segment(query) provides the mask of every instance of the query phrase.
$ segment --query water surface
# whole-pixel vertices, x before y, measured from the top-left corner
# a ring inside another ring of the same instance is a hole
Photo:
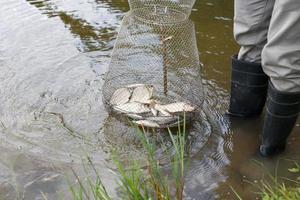
[[[134,130],[108,114],[102,102],[102,88],[104,81],[104,75],[107,71],[113,46],[124,15],[128,8],[127,2],[120,0],[107,1],[103,0],[9,0],[0,2],[0,148],[1,152],[0,163],[0,199],[42,199],[43,194],[49,199],[57,199],[60,194],[68,198],[65,175],[72,175],[70,168],[76,169],[79,175],[84,177],[82,170],[82,160],[87,154],[91,156],[111,194],[117,196],[115,192],[116,185],[110,170],[114,168],[111,162],[109,153],[110,147],[118,147],[122,156],[143,155],[134,136]],[[271,159],[262,159],[257,152],[262,122],[261,118],[250,120],[230,120],[223,114],[228,106],[230,78],[230,56],[238,51],[232,36],[233,1],[220,0],[196,1],[191,18],[194,22],[200,59],[203,64],[202,73],[205,98],[201,115],[201,123],[190,131],[193,138],[190,171],[187,175],[185,195],[187,199],[235,199],[229,187],[233,186],[245,199],[253,199],[255,188],[248,183],[258,181],[268,172],[273,173],[278,164],[278,174],[289,176],[286,167],[292,164],[288,159],[296,160],[300,158],[299,120],[289,141],[287,151],[279,157]],[[262,169],[253,160],[263,163],[266,169]],[[164,160],[163,154],[160,159]]]

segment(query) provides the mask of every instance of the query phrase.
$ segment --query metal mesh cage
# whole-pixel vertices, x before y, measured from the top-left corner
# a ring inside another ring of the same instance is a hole
[[[136,16],[134,12],[130,12],[124,18],[122,24],[112,55],[108,73],[106,75],[103,91],[104,100],[109,110],[118,114],[117,109],[113,109],[114,107],[112,100],[119,91],[119,97],[124,98],[125,103],[132,94],[132,87],[136,87],[141,85],[145,85],[151,87],[151,99],[164,105],[168,104],[175,109],[185,104],[189,105],[192,110],[189,114],[195,113],[200,107],[203,101],[203,91],[200,73],[200,64],[195,34],[194,24],[189,20],[180,21],[175,23],[153,23]],[[151,117],[152,113],[146,113],[147,117]],[[145,107],[133,108],[136,109],[145,109]],[[141,93],[144,97],[148,94]],[[131,90],[131,95],[127,92]],[[128,88],[123,90],[121,88]]]
[[[138,17],[140,17],[156,23],[171,23],[186,20],[189,16],[191,12],[193,5],[195,2],[195,0],[129,0],[129,3],[131,11]]]

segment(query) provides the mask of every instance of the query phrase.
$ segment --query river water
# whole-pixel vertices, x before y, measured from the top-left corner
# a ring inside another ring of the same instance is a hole
[[[0,2],[0,153],[0,199],[8,200],[15,199],[50,199],[69,198],[67,185],[72,184],[72,168],[83,178],[91,171],[84,172],[82,165],[87,154],[91,157],[110,193],[118,200],[113,171],[114,167],[111,161],[109,152],[112,147],[117,147],[122,156],[140,155],[139,149],[133,136],[133,130],[107,113],[102,101],[102,87],[104,83],[104,75],[107,71],[113,46],[123,17],[128,10],[127,0],[8,0]],[[257,152],[262,122],[262,118],[247,120],[229,119],[224,114],[228,106],[230,78],[230,56],[239,50],[232,37],[233,2],[225,0],[197,0],[190,19],[194,22],[200,58],[203,65],[202,71],[205,99],[203,105],[202,121],[197,129],[191,130],[192,140],[192,152],[189,166],[190,170],[186,175],[185,199],[235,199],[230,185],[245,199],[255,199],[257,182],[268,173],[291,177],[286,169],[293,164],[290,160],[300,160],[300,153],[299,120],[289,141],[289,145],[285,153],[276,158],[268,159],[261,158]],[[70,178],[71,184],[67,181],[66,176]]]

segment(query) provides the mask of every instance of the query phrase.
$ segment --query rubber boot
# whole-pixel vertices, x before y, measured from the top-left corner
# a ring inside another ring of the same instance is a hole
[[[231,116],[242,117],[254,117],[261,114],[262,111],[265,104],[268,86],[268,76],[263,72],[261,64],[257,63],[254,63],[238,60],[236,55],[232,57],[232,66],[231,89],[231,96],[229,109],[227,113]]]
[[[285,150],[286,143],[287,139],[291,132],[297,120],[298,114],[300,110],[300,92],[296,93],[281,92],[276,89],[270,81],[269,85],[267,105],[267,110],[264,123],[262,138],[262,143],[260,147],[260,152],[262,156],[270,156],[278,154]]]

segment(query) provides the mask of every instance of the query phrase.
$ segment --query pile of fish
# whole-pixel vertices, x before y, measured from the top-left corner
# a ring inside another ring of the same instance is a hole
[[[163,128],[168,127],[177,126],[179,118],[178,118],[181,114],[195,111],[195,107],[187,103],[183,102],[177,102],[169,104],[163,104],[157,100],[153,99],[154,88],[152,85],[138,84],[133,84],[117,89],[113,94],[110,100],[110,103],[114,111],[125,115],[131,119],[133,123],[141,126],[155,128]]]

